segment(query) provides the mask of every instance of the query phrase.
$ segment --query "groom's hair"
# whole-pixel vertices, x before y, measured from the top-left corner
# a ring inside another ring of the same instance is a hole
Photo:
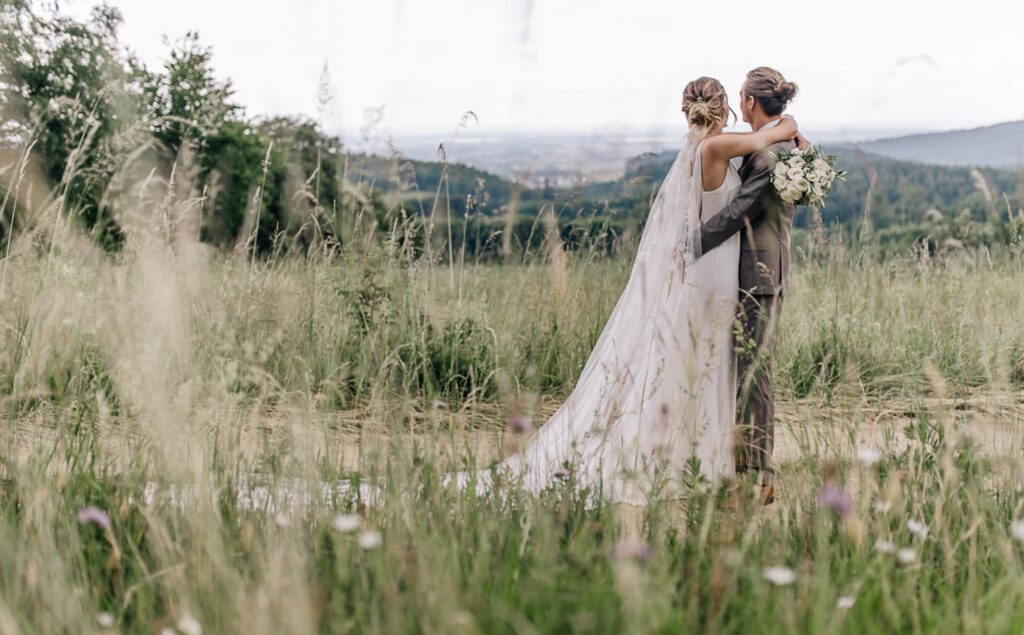
[[[744,86],[745,96],[752,96],[761,106],[766,115],[773,116],[781,114],[785,109],[788,103],[796,96],[798,88],[795,83],[786,81],[782,74],[773,68],[761,66],[748,72],[746,82]]]

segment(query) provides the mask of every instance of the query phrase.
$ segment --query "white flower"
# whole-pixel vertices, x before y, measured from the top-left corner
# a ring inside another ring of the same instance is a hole
[[[787,160],[787,164],[792,168],[802,168],[806,163],[802,156],[795,154]]]
[[[837,601],[837,609],[848,609],[853,607],[855,603],[855,598],[852,596],[840,596]]]
[[[922,522],[913,519],[909,519],[906,524],[907,529],[912,533],[918,536],[922,539],[926,539],[928,535],[929,531],[928,527]]]
[[[891,502],[887,501],[876,501],[873,506],[874,510],[880,513],[886,514],[890,511],[892,506]]]
[[[801,192],[801,193],[806,192],[810,189],[810,182],[805,178],[801,177],[793,180],[793,187]]]
[[[799,179],[804,177],[804,172],[802,168],[796,167],[792,167],[787,170],[787,176],[790,180],[794,180]]]
[[[360,516],[353,514],[342,514],[335,517],[332,522],[332,528],[340,533],[348,533],[356,530],[360,527],[362,520]]]
[[[795,572],[787,567],[778,566],[764,568],[763,573],[763,578],[777,586],[784,586],[792,584],[795,580],[796,576]]]
[[[857,458],[859,462],[866,466],[871,466],[881,460],[881,454],[877,449],[864,447],[866,448],[860,448],[857,453]]]
[[[178,630],[185,635],[202,635],[202,628],[200,623],[192,616],[186,613],[178,620],[177,627]]]
[[[875,549],[883,553],[893,553],[895,550],[895,546],[892,542],[885,540],[878,540],[875,545]]]
[[[358,543],[361,548],[368,550],[375,549],[383,544],[382,534],[378,531],[374,530],[366,530],[359,535],[358,539]]]
[[[96,620],[99,625],[104,628],[112,628],[115,622],[113,617],[110,613],[106,612],[101,612],[96,615]]]
[[[795,203],[800,200],[803,194],[802,192],[793,187],[788,187],[780,192],[780,195],[783,200],[788,203]]]
[[[1024,520],[1017,520],[1012,523],[1010,527],[1010,531],[1012,536],[1017,540],[1024,543]]]
[[[900,549],[897,553],[897,558],[901,564],[911,564],[917,560],[917,555],[916,551],[910,548]]]
[[[785,163],[780,161],[775,164],[774,171],[774,175],[776,179],[780,179],[784,178],[787,174],[789,168]]]
[[[826,160],[821,158],[816,158],[812,163],[812,169],[818,172],[825,173],[830,172],[832,168]]]

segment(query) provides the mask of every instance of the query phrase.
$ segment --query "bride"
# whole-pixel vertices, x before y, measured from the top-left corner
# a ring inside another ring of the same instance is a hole
[[[742,181],[730,160],[795,137],[798,129],[792,117],[755,133],[723,133],[730,107],[721,82],[704,76],[686,85],[681,106],[690,127],[686,140],[660,187],[644,227],[630,276],[569,397],[521,450],[499,462],[495,472],[517,480],[525,490],[537,493],[556,481],[570,478],[593,493],[586,503],[592,507],[600,499],[612,503],[644,504],[649,498],[681,498],[682,480],[700,475],[712,481],[734,478],[733,437],[736,402],[736,377],[731,333],[738,299],[739,233],[695,262],[685,243],[690,230],[725,207]],[[493,473],[489,470],[453,473],[460,488],[472,482],[486,489]]]

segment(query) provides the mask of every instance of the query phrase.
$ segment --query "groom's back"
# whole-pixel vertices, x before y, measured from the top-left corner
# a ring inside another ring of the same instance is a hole
[[[760,295],[785,293],[788,289],[791,235],[795,208],[781,199],[773,186],[768,185],[754,203],[759,209],[752,209],[750,227],[741,233],[742,241],[739,275],[740,288],[750,293]],[[758,162],[767,162],[773,166],[778,152],[796,148],[792,140],[775,144],[758,153],[747,156],[739,175],[745,180]]]

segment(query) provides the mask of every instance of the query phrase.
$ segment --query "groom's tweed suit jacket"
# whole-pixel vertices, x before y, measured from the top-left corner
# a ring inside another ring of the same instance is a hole
[[[788,289],[791,232],[795,210],[793,206],[782,201],[771,182],[771,176],[776,160],[776,152],[796,148],[792,140],[775,144],[759,152],[745,157],[739,172],[742,183],[736,195],[728,205],[701,225],[697,236],[693,238],[693,248],[696,258],[718,246],[737,232],[741,232],[741,250],[739,268],[739,286],[741,291],[753,295],[785,295]]]

